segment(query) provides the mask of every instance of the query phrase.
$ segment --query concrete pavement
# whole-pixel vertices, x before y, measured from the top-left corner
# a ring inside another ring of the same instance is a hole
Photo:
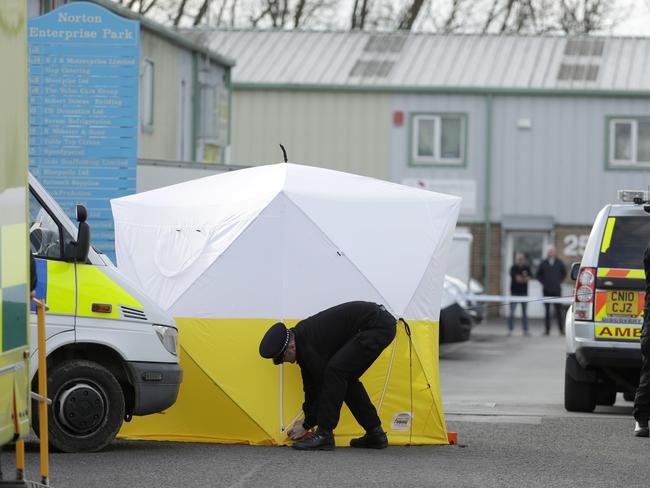
[[[338,448],[333,452],[297,452],[289,448],[154,442],[115,441],[105,452],[89,454],[52,454],[52,485],[60,487],[277,487],[283,486],[337,487],[552,487],[645,487],[650,473],[647,462],[650,440],[632,437],[631,404],[620,399],[614,407],[600,408],[593,414],[568,414],[562,407],[564,351],[563,338],[557,335],[542,337],[540,324],[533,324],[533,337],[506,337],[505,323],[495,322],[477,326],[470,342],[443,348],[440,361],[443,397],[449,430],[458,431],[461,446],[392,447],[378,452]],[[37,444],[29,444],[29,467],[33,478],[38,473]]]

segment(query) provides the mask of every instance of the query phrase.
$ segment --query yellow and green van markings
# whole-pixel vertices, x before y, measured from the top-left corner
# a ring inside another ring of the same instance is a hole
[[[99,318],[119,318],[119,305],[124,305],[129,307],[142,308],[142,304],[135,299],[100,269],[95,266],[89,265],[77,265],[78,295],[78,303],[77,312],[78,316],[94,317]],[[92,311],[92,304],[96,302],[109,303],[113,306],[111,313],[96,313]]]
[[[27,269],[26,228],[24,223],[8,225],[0,227],[0,311],[2,319],[0,323],[0,350],[3,352],[27,346],[27,299],[28,295],[27,284]]]
[[[75,277],[74,264],[60,261],[36,259],[36,268],[38,281],[35,292],[36,298],[44,300],[48,306],[48,313],[53,314],[70,315],[74,315],[75,311]],[[32,312],[36,308],[32,305]]]
[[[119,319],[119,305],[142,308],[142,304],[135,299],[99,268],[93,265],[77,264],[51,260],[36,259],[38,283],[35,293],[37,298],[44,299],[49,307],[48,314],[76,315],[80,317],[92,317],[105,319],[110,318]],[[107,303],[113,306],[111,313],[97,313],[92,311],[92,303]]]
[[[607,221],[605,229],[601,246],[601,253],[606,253],[610,246],[614,228],[616,222],[616,218],[610,217]]]

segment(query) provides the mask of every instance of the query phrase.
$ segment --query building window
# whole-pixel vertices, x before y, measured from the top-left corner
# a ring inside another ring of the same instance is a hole
[[[68,0],[39,0],[39,15],[43,15],[48,13],[53,10],[62,6],[68,3]]]
[[[141,75],[141,110],[140,119],[143,130],[152,131],[154,122],[154,61],[147,59],[143,62],[143,67]]]
[[[429,114],[425,115],[415,115],[412,119],[412,164],[417,165],[442,164],[449,164],[460,165],[464,163],[465,155],[465,116],[456,114]]]
[[[609,121],[609,164],[613,167],[650,167],[650,118],[616,118]]]
[[[200,129],[200,136],[202,144],[202,161],[206,163],[216,163],[221,162],[221,154],[219,142],[219,122],[217,110],[218,92],[218,88],[215,84],[205,83],[201,85]]]

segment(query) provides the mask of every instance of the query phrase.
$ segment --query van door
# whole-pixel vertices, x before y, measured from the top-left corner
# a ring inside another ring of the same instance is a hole
[[[30,189],[29,204],[29,213],[30,217],[29,228],[30,248],[36,259],[36,266],[38,282],[35,294],[37,298],[44,299],[49,309],[46,316],[46,335],[48,339],[55,335],[67,332],[73,333],[75,325],[76,301],[76,280],[74,263],[64,261],[64,243],[69,242],[73,239]],[[32,357],[36,352],[37,336],[36,315],[35,308],[32,304],[30,326],[30,335],[32,347]]]

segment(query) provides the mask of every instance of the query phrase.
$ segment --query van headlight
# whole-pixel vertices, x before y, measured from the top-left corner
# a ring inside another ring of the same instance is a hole
[[[178,355],[178,332],[176,328],[165,326],[153,324],[156,334],[167,351],[174,355]]]

